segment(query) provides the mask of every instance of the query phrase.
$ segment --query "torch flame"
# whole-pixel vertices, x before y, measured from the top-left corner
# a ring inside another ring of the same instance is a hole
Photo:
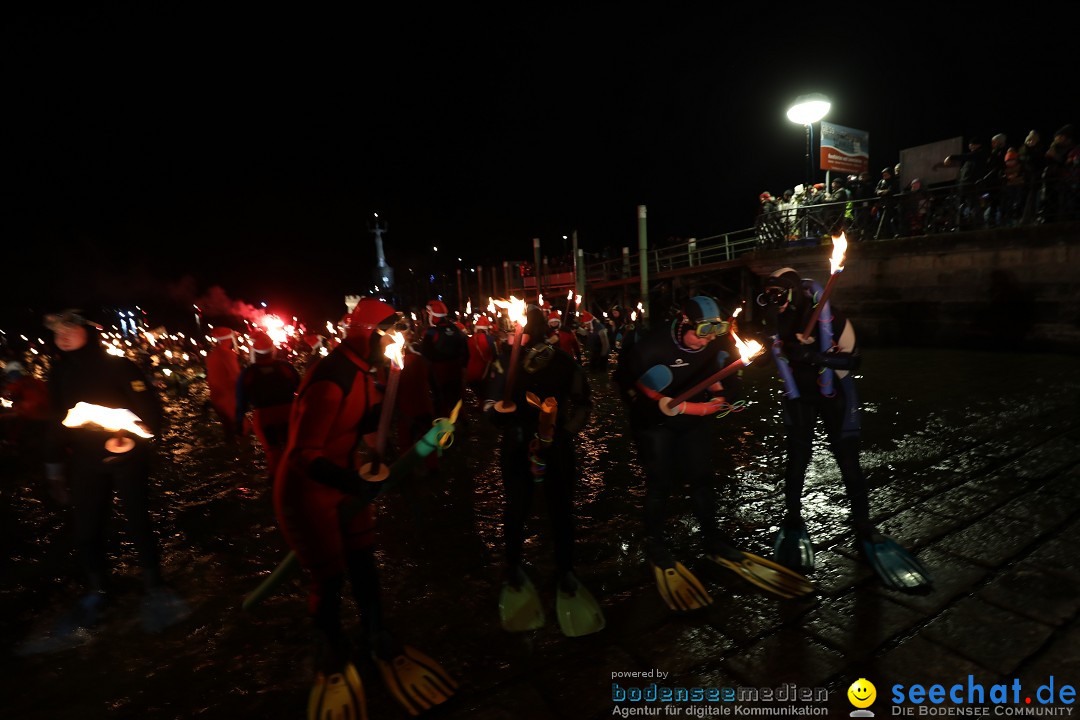
[[[472,300],[468,300],[466,306],[466,315],[472,314],[471,301]]]
[[[487,307],[487,312],[495,316],[496,312],[496,308],[493,300],[489,295],[489,301]]]
[[[509,319],[513,322],[523,327],[527,321],[526,309],[527,305],[524,299],[518,299],[511,294],[509,301],[501,300],[497,300],[493,301],[497,307],[507,309]]]
[[[742,340],[735,332],[730,332],[743,361],[744,365],[748,365],[759,355],[763,352],[764,348],[759,342],[752,340],[748,342]]]
[[[95,424],[106,430],[112,431],[125,430],[144,438],[150,438],[154,436],[140,425],[141,419],[129,410],[110,408],[79,401],[75,406],[68,411],[67,415],[63,421],[63,425],[74,428],[90,424]]]
[[[405,339],[403,335],[397,331],[387,334],[392,339],[392,343],[386,346],[384,353],[395,369],[400,370],[404,367],[403,354]]]
[[[569,290],[567,296],[567,301],[569,301],[573,299],[574,295],[572,290]]]
[[[831,267],[831,273],[836,274],[842,272],[844,268],[843,264],[848,242],[844,233],[841,233],[841,235],[833,238],[833,252],[830,259]]]

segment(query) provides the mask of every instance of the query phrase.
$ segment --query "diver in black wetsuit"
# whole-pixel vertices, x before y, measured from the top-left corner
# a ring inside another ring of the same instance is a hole
[[[793,268],[782,268],[770,274],[758,302],[765,310],[765,321],[773,332],[771,353],[784,387],[783,420],[786,433],[787,461],[784,476],[785,515],[774,543],[775,560],[802,573],[813,569],[815,560],[812,542],[802,516],[802,495],[806,471],[810,463],[817,419],[821,417],[829,446],[837,463],[851,507],[851,518],[859,549],[888,588],[914,590],[930,586],[929,574],[907,551],[877,530],[870,520],[868,488],[860,466],[860,431],[859,402],[852,373],[859,368],[860,357],[854,328],[846,316],[826,303],[808,337],[802,335],[823,289],[813,281],[801,278]]]

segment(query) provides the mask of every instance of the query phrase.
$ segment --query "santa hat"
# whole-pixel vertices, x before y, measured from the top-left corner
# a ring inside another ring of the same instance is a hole
[[[476,321],[474,325],[475,329],[481,331],[489,331],[492,325],[491,319],[486,316],[480,316]]]
[[[561,317],[558,311],[551,311],[547,316],[547,322],[549,326],[556,326],[561,325]]]
[[[427,303],[426,310],[434,317],[446,317],[448,313],[448,308],[442,301],[436,300],[432,300]]]
[[[258,332],[254,337],[252,345],[253,351],[257,354],[266,354],[272,352],[275,346],[273,340],[264,332]]]
[[[221,326],[213,328],[211,335],[215,341],[219,341],[227,339],[231,340],[234,339],[234,331],[230,328],[226,326]]]
[[[589,312],[585,311],[581,313],[579,318],[581,322],[586,323],[591,323],[595,317]]]

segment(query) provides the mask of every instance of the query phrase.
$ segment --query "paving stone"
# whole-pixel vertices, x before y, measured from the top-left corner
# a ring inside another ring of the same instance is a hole
[[[1051,490],[1044,486],[1026,493],[1021,496],[1006,503],[999,509],[1001,513],[1009,517],[1018,519],[1029,524],[1037,529],[1041,533],[1055,528],[1066,521],[1077,512],[1078,508],[1070,503],[1064,502]]]
[[[939,541],[934,547],[990,567],[1002,565],[1028,548],[1038,539],[1040,532],[1028,523],[1006,516],[998,511]]]
[[[1080,579],[1051,573],[1028,561],[1024,561],[999,574],[994,581],[978,591],[975,597],[1028,618],[1054,626],[1061,625],[1075,616],[1080,606]]]
[[[933,641],[1000,675],[1010,675],[1023,659],[1034,652],[1053,634],[1054,626],[1032,620],[975,598],[966,598],[947,610],[923,629],[919,636]],[[1008,633],[1008,643],[1002,643],[1002,634]]]
[[[1060,530],[1057,534],[1036,548],[1032,552],[1025,560],[1055,575],[1063,576],[1075,583],[1080,583],[1080,566],[1076,561],[1077,549],[1080,545],[1080,521],[1074,521]]]
[[[939,514],[934,511],[934,503],[930,501],[908,509],[878,526],[880,530],[917,555],[917,550],[967,525],[960,519]]]
[[[736,646],[735,641],[710,625],[692,621],[683,623],[670,623],[641,637],[627,649],[647,668],[657,668],[666,672],[680,675],[695,667],[706,665],[723,657]]]
[[[985,685],[993,684],[1000,677],[997,673],[967,659],[948,648],[935,643],[920,634],[883,653],[867,666],[865,677],[876,684],[880,695],[886,678],[889,687],[897,683],[908,687],[914,684],[952,683],[964,680],[971,674],[976,681]],[[884,682],[878,683],[879,677]]]
[[[748,685],[757,685],[761,678],[769,678],[770,685],[792,682],[796,685],[814,687],[819,686],[846,664],[843,655],[812,638],[798,628],[784,628],[734,656],[723,660],[723,667]]]
[[[1070,684],[1080,692],[1080,618],[1074,618],[1068,626],[1056,633],[1050,643],[1036,656],[1031,658],[1018,674],[1022,687],[1026,690],[1033,692],[1041,685],[1047,684],[1052,675],[1055,680],[1055,685],[1059,688],[1064,683]]]
[[[922,615],[877,593],[858,589],[839,598],[834,598],[807,614],[803,626],[807,632],[840,651],[850,660],[872,655],[878,648],[894,637],[906,635],[922,621]]]
[[[1080,507],[1080,464],[1065,473],[1049,480],[1043,487],[1050,493],[1064,500],[1074,509]]]

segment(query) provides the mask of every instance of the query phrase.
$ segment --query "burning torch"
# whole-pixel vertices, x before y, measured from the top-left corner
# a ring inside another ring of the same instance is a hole
[[[369,482],[381,482],[389,476],[389,468],[383,461],[388,434],[396,398],[396,394],[402,368],[405,337],[399,332],[395,331],[388,334],[392,341],[385,349],[384,354],[390,361],[387,383],[383,397],[377,433],[374,461],[364,464],[360,469],[360,475]]]
[[[830,258],[831,268],[830,276],[820,298],[815,306],[807,324],[799,339],[803,342],[809,342],[810,336],[818,320],[822,310],[830,296],[837,277],[844,269],[843,265],[847,244],[846,236],[842,233],[841,235],[833,238],[833,252]]]
[[[494,301],[498,307],[507,309],[510,320],[516,324],[516,329],[503,397],[501,401],[496,404],[495,409],[499,412],[512,412],[516,409],[516,405],[511,399],[513,387],[516,378],[524,328],[527,321],[525,301],[512,296],[509,301],[498,300]]]
[[[90,426],[96,426],[116,434],[105,442],[105,449],[114,454],[123,454],[134,448],[136,442],[124,433],[130,433],[146,439],[154,437],[140,417],[129,410],[104,407],[84,402],[78,402],[73,408],[69,409],[62,423],[66,427],[76,428]]]
[[[660,408],[665,414],[672,415],[679,414],[677,409],[679,405],[706,388],[732,374],[741,368],[748,365],[765,350],[757,341],[744,342],[733,332],[731,333],[741,357],[692,387],[673,398],[662,398],[659,402]]]

